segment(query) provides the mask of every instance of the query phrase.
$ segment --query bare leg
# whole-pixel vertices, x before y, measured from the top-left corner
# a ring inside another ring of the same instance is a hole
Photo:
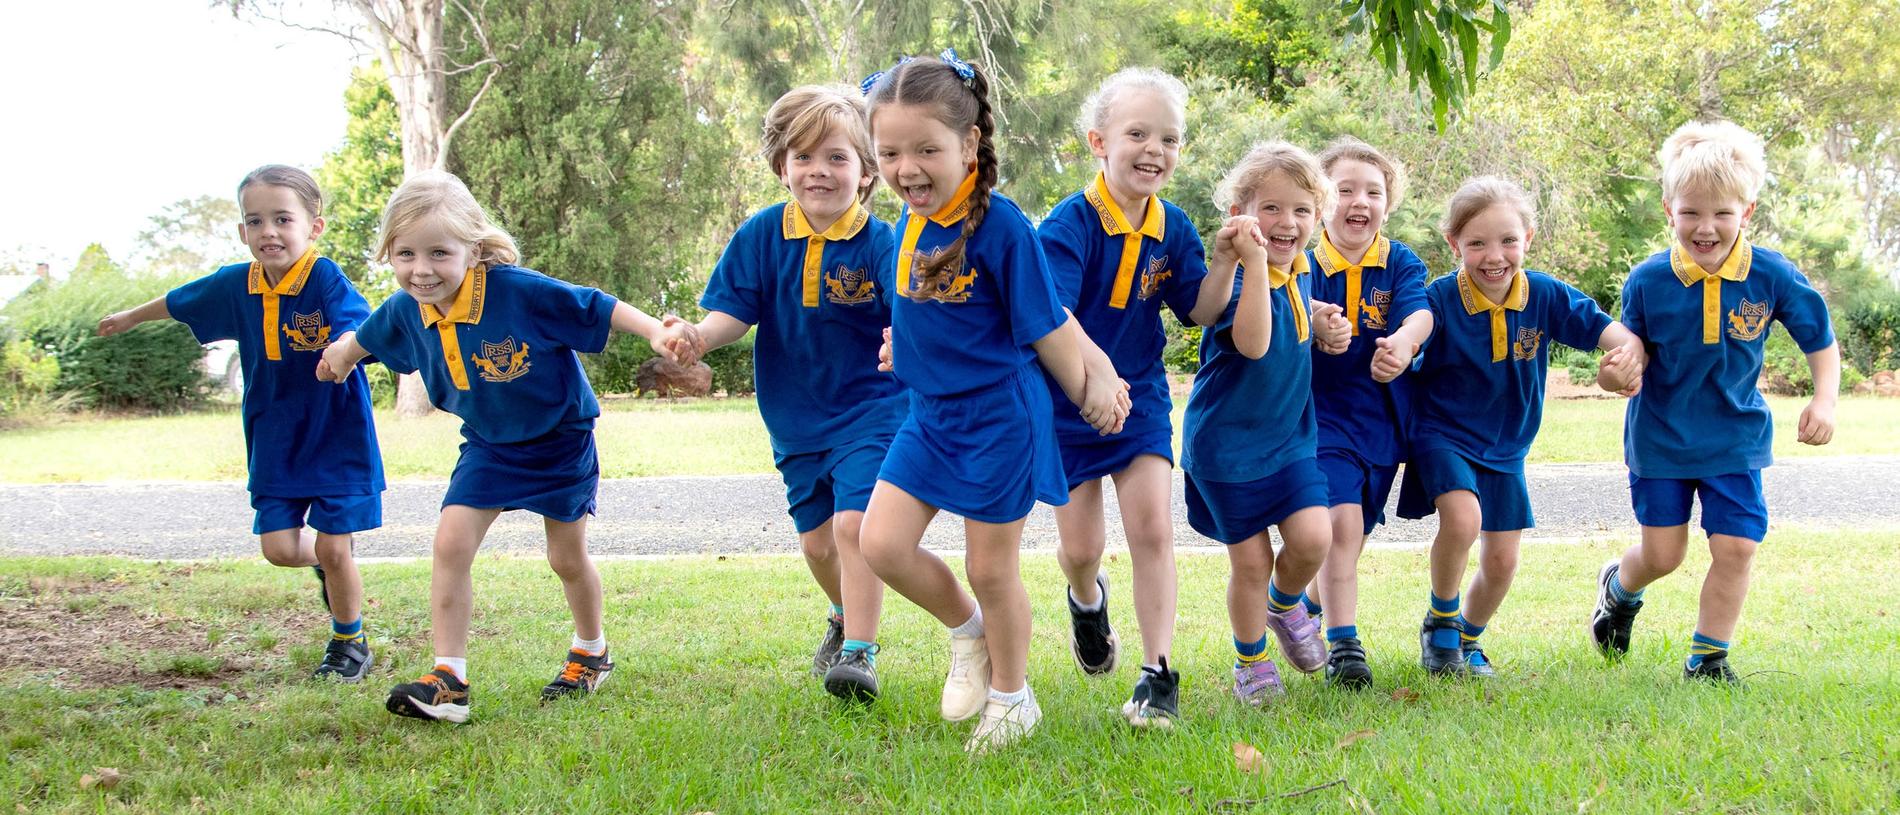
[[[1172,468],[1166,459],[1153,455],[1142,455],[1113,477],[1132,563],[1134,604],[1143,644],[1144,664],[1154,665],[1170,654],[1174,635],[1178,591],[1171,511]]]
[[[562,581],[564,594],[574,620],[576,634],[583,640],[600,640],[603,630],[604,600],[601,579],[586,549],[587,515],[574,521],[563,522],[544,517],[548,545],[547,558],[550,566]]]
[[[831,604],[844,606],[840,583],[841,577],[840,562],[835,541],[834,524],[835,516],[816,528],[799,534],[799,543],[807,566],[815,580]]]
[[[472,563],[487,530],[499,514],[499,510],[474,508],[461,505],[450,505],[443,508],[434,542],[431,588],[431,630],[435,656],[466,657],[472,603]]]
[[[998,691],[1013,693],[1026,685],[1026,667],[1031,627],[1029,600],[1020,576],[1019,557],[1023,518],[1003,525],[965,519],[965,531],[967,552],[966,569],[977,602],[984,611],[984,622],[991,672],[990,687]]]
[[[874,574],[899,594],[922,608],[947,627],[953,628],[967,621],[976,613],[977,603],[960,585],[954,574],[940,558],[920,546],[923,533],[937,510],[893,484],[880,480],[875,487],[861,525],[860,540],[861,550]]]

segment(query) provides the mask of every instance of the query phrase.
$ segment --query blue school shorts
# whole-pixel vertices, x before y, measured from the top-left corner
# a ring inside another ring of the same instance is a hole
[[[492,444],[475,439],[465,431],[460,457],[453,471],[441,506],[459,505],[482,509],[527,510],[559,522],[572,522],[595,512],[599,470],[592,426],[581,429],[559,428],[535,439],[509,444]]]
[[[1137,458],[1143,455],[1156,455],[1174,464],[1173,435],[1171,428],[1151,432],[1145,435],[1130,435],[1120,434],[1096,437],[1087,441],[1065,441],[1061,444],[1060,453],[1067,484],[1070,491],[1081,485],[1125,470]]]
[[[1473,492],[1479,500],[1481,512],[1481,530],[1485,532],[1517,531],[1534,527],[1534,521],[1526,479],[1522,472],[1506,472],[1485,467],[1452,450],[1436,449],[1414,453],[1406,466],[1400,490],[1398,517],[1409,519],[1425,518],[1435,513],[1435,499],[1448,492],[1463,490]]]
[[[1204,536],[1227,545],[1237,544],[1265,531],[1306,507],[1327,507],[1327,481],[1315,458],[1293,460],[1281,469],[1262,478],[1246,482],[1222,482],[1199,480],[1190,475],[1185,477],[1187,515],[1190,526]]]
[[[1026,516],[1037,500],[1056,506],[1068,503],[1068,493],[1053,427],[1053,407],[1039,367],[1033,361],[994,386],[942,398],[910,391],[910,413],[892,441],[877,478],[900,488],[928,505],[983,523],[1010,523]]]
[[[1370,463],[1353,451],[1341,448],[1322,448],[1318,454],[1318,465],[1326,477],[1328,488],[1328,507],[1334,507],[1346,504],[1357,504],[1361,506],[1365,534],[1369,535],[1377,526],[1388,521],[1383,510],[1390,496],[1399,465],[1378,465]]]
[[[361,495],[288,498],[253,494],[250,502],[255,511],[253,532],[260,535],[277,530],[302,528],[306,522],[314,530],[322,534],[341,535],[378,528],[382,523],[382,506],[380,492]]]
[[[1643,478],[1630,474],[1630,486],[1633,505],[1638,524],[1650,527],[1669,527],[1688,524],[1693,501],[1699,494],[1702,506],[1702,529],[1709,535],[1730,535],[1758,542],[1764,540],[1768,522],[1760,469],[1697,479]]]
[[[801,534],[817,529],[839,512],[865,510],[892,438],[892,434],[884,433],[826,450],[786,455],[775,454],[775,464],[786,486],[789,516],[793,519],[796,531]]]

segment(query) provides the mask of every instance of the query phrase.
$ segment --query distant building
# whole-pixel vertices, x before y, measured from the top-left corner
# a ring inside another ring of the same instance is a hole
[[[39,263],[34,274],[18,274],[0,275],[0,308],[8,303],[42,280],[50,281],[50,266],[46,263]]]

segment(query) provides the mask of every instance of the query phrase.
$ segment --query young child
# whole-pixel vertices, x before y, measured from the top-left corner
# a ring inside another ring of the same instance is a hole
[[[1189,524],[1199,533],[1225,544],[1231,565],[1227,601],[1237,655],[1233,693],[1244,704],[1260,705],[1285,694],[1282,680],[1266,649],[1266,632],[1271,629],[1288,661],[1301,672],[1319,671],[1327,657],[1318,632],[1299,598],[1316,574],[1330,545],[1325,477],[1316,458],[1316,429],[1311,387],[1312,351],[1317,326],[1328,326],[1328,343],[1342,348],[1350,332],[1336,306],[1310,304],[1304,277],[1309,271],[1304,250],[1329,196],[1323,173],[1311,154],[1284,141],[1256,144],[1217,185],[1213,202],[1230,216],[1216,236],[1215,261],[1203,286],[1231,292],[1222,314],[1202,335],[1200,369],[1195,377],[1185,417],[1183,463]],[[1276,560],[1269,537],[1271,527],[1278,526],[1284,547]]]
[[[1347,135],[1333,142],[1318,158],[1336,197],[1316,247],[1308,253],[1309,263],[1321,272],[1311,279],[1313,300],[1342,306],[1350,328],[1350,343],[1344,354],[1314,353],[1312,383],[1318,430],[1318,461],[1327,481],[1332,544],[1308,600],[1308,611],[1318,617],[1320,606],[1312,600],[1323,597],[1329,653],[1325,674],[1329,683],[1348,688],[1369,688],[1373,677],[1355,624],[1358,593],[1357,564],[1371,531],[1385,520],[1384,509],[1405,451],[1404,417],[1411,415],[1411,378],[1401,376],[1432,331],[1433,318],[1425,297],[1426,266],[1407,245],[1387,238],[1380,230],[1403,198],[1404,169],[1365,142]]]
[[[1523,269],[1523,260],[1537,225],[1531,198],[1518,185],[1492,176],[1467,181],[1451,198],[1439,228],[1461,265],[1456,272],[1431,282],[1426,292],[1436,323],[1419,368],[1411,454],[1403,479],[1398,510],[1402,518],[1423,518],[1437,511],[1440,523],[1430,554],[1431,603],[1421,630],[1421,664],[1431,674],[1488,677],[1495,673],[1478,640],[1502,602],[1516,571],[1521,531],[1535,525],[1522,464],[1541,422],[1550,342],[1605,350],[1598,379],[1608,390],[1621,391],[1634,384],[1644,361],[1640,343],[1584,293],[1546,274]],[[1462,608],[1460,591],[1471,545],[1482,530],[1484,541],[1479,565]]]
[[[1691,506],[1699,498],[1713,563],[1704,579],[1685,677],[1733,683],[1739,679],[1726,660],[1747,590],[1753,554],[1768,529],[1760,470],[1772,464],[1770,412],[1757,388],[1770,319],[1780,321],[1807,357],[1816,393],[1800,415],[1797,440],[1820,446],[1831,440],[1840,374],[1839,354],[1825,301],[1785,256],[1743,238],[1766,173],[1762,140],[1732,123],[1690,123],[1677,130],[1660,149],[1663,201],[1674,244],[1633,267],[1622,293],[1622,318],[1649,349],[1651,363],[1627,409],[1625,444],[1635,516],[1642,529],[1640,542],[1602,568],[1590,634],[1599,650],[1613,658],[1626,653],[1645,587],[1679,567],[1686,553]]]
[[[342,387],[323,386],[312,377],[321,353],[339,336],[354,331],[370,312],[366,302],[331,260],[318,256],[313,243],[324,230],[321,193],[315,179],[299,168],[268,164],[247,174],[238,186],[240,237],[253,254],[253,262],[229,265],[140,306],[102,318],[97,333],[108,337],[150,320],[174,319],[188,326],[200,343],[236,339],[243,373],[243,419],[254,526],[265,559],[277,566],[315,568],[325,608],[332,614],[331,635],[314,677],[360,682],[374,663],[361,622],[362,586],[353,555],[353,533],[380,527],[385,485],[366,377],[359,373],[342,379]]]
[[[1169,667],[1177,589],[1172,545],[1171,474],[1174,459],[1170,387],[1161,356],[1167,341],[1160,317],[1164,303],[1185,323],[1206,324],[1218,317],[1232,285],[1202,287],[1207,270],[1204,248],[1187,213],[1157,196],[1174,172],[1184,140],[1186,87],[1179,79],[1154,69],[1130,68],[1112,75],[1084,102],[1078,124],[1102,168],[1092,185],[1058,203],[1037,230],[1061,299],[1083,329],[1082,350],[1092,375],[1117,376],[1130,383],[1132,408],[1121,434],[1105,437],[1071,409],[1060,382],[1047,375],[1070,501],[1054,510],[1061,542],[1057,557],[1068,580],[1072,655],[1085,674],[1112,673],[1119,658],[1119,640],[1108,618],[1108,577],[1100,569],[1106,534],[1103,518],[1103,476],[1114,480],[1135,577],[1135,607],[1143,642],[1143,666],[1131,697],[1121,710],[1132,726],[1169,726],[1178,715],[1178,673]]]
[[[811,85],[794,89],[777,100],[764,117],[764,153],[793,200],[759,211],[733,236],[700,301],[709,314],[696,326],[708,349],[728,344],[758,325],[754,347],[757,393],[806,563],[832,604],[826,634],[813,660],[812,672],[824,677],[826,690],[842,698],[871,700],[878,695],[874,645],[884,589],[859,552],[859,530],[880,465],[909,404],[894,376],[871,368],[891,316],[889,303],[894,244],[890,226],[864,208],[877,177],[861,97],[853,88]]]
[[[982,713],[965,749],[979,753],[1017,741],[1035,728],[1042,714],[1025,678],[1031,616],[1017,561],[1023,520],[1037,499],[1058,505],[1067,501],[1049,397],[1035,364],[1041,360],[1097,430],[1118,430],[1128,411],[1120,381],[1086,381],[1072,318],[1064,313],[1030,222],[1015,203],[994,192],[998,171],[987,77],[947,49],[940,58],[908,59],[864,82],[880,176],[904,201],[903,234],[896,260],[891,342],[895,373],[911,390],[909,415],[892,442],[862,524],[862,550],[877,576],[951,629],[951,665],[940,703],[943,718],[957,722]],[[971,598],[941,559],[919,546],[926,526],[940,508],[964,516]]]
[[[390,261],[400,288],[353,333],[341,335],[325,353],[316,373],[327,381],[347,377],[369,353],[398,373],[421,372],[434,406],[462,417],[464,442],[443,502],[435,538],[431,594],[431,630],[435,652],[432,672],[391,689],[385,707],[397,715],[458,723],[468,720],[471,699],[466,654],[472,599],[470,568],[484,534],[502,510],[524,509],[545,517],[549,564],[561,579],[576,629],[561,672],[541,691],[544,701],[594,691],[613,669],[602,629],[602,588],[585,546],[586,515],[594,513],[598,474],[592,426],[600,410],[575,353],[603,351],[612,330],[639,333],[667,358],[696,358],[696,336],[684,321],[661,322],[595,289],[575,286],[515,265],[518,253],[512,238],[491,221],[460,179],[439,171],[413,175],[392,195],[382,219],[378,257]]]

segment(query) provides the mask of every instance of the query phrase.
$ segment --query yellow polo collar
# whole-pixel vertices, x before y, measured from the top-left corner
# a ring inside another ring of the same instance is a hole
[[[1123,245],[1111,291],[1109,303],[1111,308],[1122,309],[1126,307],[1134,281],[1135,268],[1139,261],[1141,244],[1144,236],[1161,242],[1165,233],[1165,216],[1159,197],[1152,195],[1148,196],[1144,222],[1137,228],[1130,222],[1112,197],[1106,183],[1105,174],[1099,172],[1094,184],[1084,190],[1084,197],[1095,210],[1105,234],[1124,236]]]
[[[1363,268],[1369,266],[1383,268],[1388,264],[1391,242],[1381,233],[1375,233],[1375,240],[1357,263],[1347,261],[1343,254],[1334,246],[1326,232],[1322,230],[1320,243],[1321,251],[1316,253],[1321,270],[1329,277],[1342,271],[1347,274],[1347,287],[1345,309],[1353,337],[1359,335]]]
[[[419,303],[423,326],[436,328],[441,339],[445,364],[457,390],[469,390],[469,381],[466,368],[460,353],[459,341],[455,327],[456,323],[479,324],[485,303],[487,266],[479,263],[467,272],[462,284],[446,312],[431,304]]]
[[[279,330],[280,305],[279,298],[298,295],[306,283],[317,257],[316,250],[313,246],[308,248],[274,286],[269,283],[262,261],[254,261],[250,266],[248,278],[248,293],[262,296],[262,334],[267,360],[282,360]]]
[[[804,239],[806,243],[802,265],[802,303],[805,308],[819,307],[822,284],[822,261],[824,244],[828,241],[848,240],[858,234],[869,220],[869,213],[857,200],[852,203],[851,208],[821,233],[813,229],[796,200],[786,203],[782,221],[782,233],[786,240]]]
[[[1469,316],[1487,312],[1489,316],[1493,363],[1504,360],[1509,353],[1505,310],[1523,311],[1528,302],[1528,276],[1521,270],[1513,277],[1502,303],[1493,303],[1479,288],[1466,270],[1461,267],[1457,273],[1457,283],[1462,303]]]
[[[1670,252],[1671,269],[1686,288],[1699,282],[1703,283],[1703,344],[1719,344],[1721,340],[1721,281],[1726,280],[1741,282],[1746,280],[1752,264],[1752,246],[1747,240],[1738,237],[1737,242],[1718,270],[1711,274],[1692,259],[1686,249],[1679,244],[1672,245]]]

